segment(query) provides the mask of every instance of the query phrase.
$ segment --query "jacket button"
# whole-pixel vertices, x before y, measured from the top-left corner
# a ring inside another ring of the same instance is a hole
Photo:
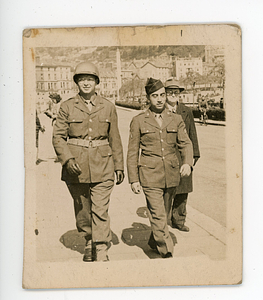
[[[92,119],[90,119],[89,122],[92,122]]]
[[[92,128],[89,128],[90,133],[92,130]]]
[[[162,133],[162,130],[160,130],[160,133]]]
[[[164,148],[160,149],[163,151],[164,151]]]
[[[161,142],[163,142],[163,139],[161,139]]]

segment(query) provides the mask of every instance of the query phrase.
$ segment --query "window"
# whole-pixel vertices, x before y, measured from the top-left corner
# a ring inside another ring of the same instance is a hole
[[[50,81],[50,74],[48,74],[48,78]]]
[[[56,81],[57,77],[56,74],[54,74],[54,78]]]
[[[44,74],[42,72],[40,76],[42,81],[43,79],[44,81]]]

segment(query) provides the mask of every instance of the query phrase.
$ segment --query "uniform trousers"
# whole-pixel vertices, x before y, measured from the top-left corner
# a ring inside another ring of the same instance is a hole
[[[184,225],[186,217],[186,206],[188,195],[188,193],[183,193],[185,194],[176,194],[176,195],[173,202],[172,209],[172,213],[171,218],[172,224],[179,227]]]
[[[143,187],[143,191],[145,195],[148,209],[150,213],[149,218],[151,225],[152,233],[150,237],[149,243],[153,244],[152,243],[153,238],[158,251],[164,257],[168,252],[173,253],[173,248],[174,248],[172,239],[169,233],[167,222],[167,217],[169,216],[171,209],[172,201],[175,196],[176,191],[176,187],[166,188],[153,188]]]
[[[78,231],[86,233],[86,241],[91,239],[95,243],[103,243],[108,244],[111,240],[110,219],[108,213],[110,197],[114,184],[113,180],[108,180],[104,182],[94,183],[67,183],[68,188],[71,194],[74,201],[74,205],[76,221],[76,225],[78,229]]]

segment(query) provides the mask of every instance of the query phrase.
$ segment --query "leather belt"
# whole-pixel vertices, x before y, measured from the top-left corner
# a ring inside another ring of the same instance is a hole
[[[109,144],[108,140],[90,140],[76,139],[72,138],[67,141],[68,144],[71,144],[84,147],[91,148]]]

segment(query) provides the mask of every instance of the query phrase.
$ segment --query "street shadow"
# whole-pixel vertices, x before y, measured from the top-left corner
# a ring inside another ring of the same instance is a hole
[[[144,218],[148,218],[148,211],[147,207],[139,207],[136,212],[136,214],[140,217]]]
[[[59,240],[65,247],[78,252],[82,254],[84,254],[84,250],[86,242],[84,233],[82,232],[78,232],[77,228],[76,230],[72,230],[68,231],[61,236]],[[114,232],[111,231],[112,235],[112,244],[115,245],[119,244],[119,240],[117,236]]]
[[[134,222],[131,228],[123,229],[121,238],[123,242],[129,246],[136,246],[142,249],[147,256],[151,259],[155,259],[161,257],[159,253],[158,254],[156,250],[151,249],[148,243],[151,232],[151,227],[145,224]],[[174,246],[177,243],[177,239],[173,233],[169,232],[173,241]]]

